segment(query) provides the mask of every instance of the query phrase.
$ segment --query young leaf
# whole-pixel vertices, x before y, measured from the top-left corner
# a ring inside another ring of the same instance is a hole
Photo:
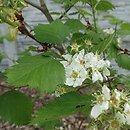
[[[76,32],[78,32],[80,30],[85,30],[85,25],[82,24],[79,20],[75,19],[68,19],[70,20],[66,20],[68,21],[64,24],[68,26],[73,33]]]
[[[74,92],[70,92],[70,93],[65,94],[53,101],[49,103],[45,106],[40,109],[37,114],[37,117],[31,122],[34,124],[36,124],[45,128],[46,124],[50,124],[50,122],[54,122],[53,123],[58,120],[61,119],[61,118],[71,114],[76,113],[80,108],[80,110],[84,110],[85,108],[86,112],[86,115],[88,115],[90,111],[91,107],[91,101],[93,98],[92,96],[88,95],[84,95],[84,96]]]
[[[67,36],[69,36],[70,31],[69,27],[63,24],[60,20],[57,20],[55,21],[50,24],[41,24],[37,26],[34,27],[35,37],[37,40],[43,43],[50,43],[55,44],[53,43],[57,44],[61,44],[65,41]]]
[[[116,61],[118,63],[119,67],[121,67],[125,69],[130,70],[130,57],[126,54],[121,54],[117,56]]]
[[[96,8],[96,10],[103,11],[113,10],[115,7],[112,3],[106,0],[101,0],[97,3]]]
[[[31,87],[37,87],[43,91],[52,92],[57,88],[59,84],[63,84],[65,79],[65,75],[64,68],[61,63],[60,63],[56,60],[51,57],[39,55],[35,56],[29,56],[23,57],[20,61],[20,63],[16,65],[12,68],[7,71],[7,75],[8,79],[7,78],[8,83],[14,86],[21,86],[28,85]]]
[[[25,124],[29,123],[31,119],[32,109],[32,103],[31,101],[27,96],[20,92],[16,91],[10,91],[5,93],[1,95],[0,96],[0,115],[2,118],[3,119],[11,123],[14,123],[18,125],[21,124]]]

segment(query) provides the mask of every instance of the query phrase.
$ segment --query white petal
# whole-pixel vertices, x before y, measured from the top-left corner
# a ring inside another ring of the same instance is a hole
[[[74,82],[72,78],[67,78],[65,84],[69,86],[73,86]]]
[[[130,116],[126,116],[126,122],[129,126],[130,124]]]
[[[98,70],[94,69],[96,70],[92,70],[92,81],[95,82],[98,80],[103,81],[103,78],[101,74]]]
[[[111,61],[107,60],[104,62],[106,63],[106,67],[110,67],[110,62]]]
[[[65,60],[70,61],[72,59],[72,55],[68,54],[64,55],[61,56],[63,56]]]
[[[83,79],[81,80],[85,80],[88,76],[88,74],[86,70],[84,69],[83,68],[80,72],[79,76]]]
[[[120,96],[121,96],[120,92],[116,89],[114,91],[116,99],[119,100],[120,100]]]
[[[97,68],[103,68],[105,65],[105,61],[103,60],[99,60],[97,63]]]
[[[123,114],[119,112],[116,114],[116,116],[117,120],[121,123],[125,124],[126,120],[124,114]]]
[[[64,67],[66,67],[70,64],[66,61],[60,61],[61,65],[62,63]]]
[[[74,82],[73,88],[74,87],[81,86],[83,81],[82,80],[81,78],[77,78]]]
[[[127,102],[124,106],[124,111],[126,114],[129,110],[130,112],[130,106]]]
[[[107,101],[106,101],[102,103],[101,106],[102,112],[104,110],[108,110],[109,106],[109,102]]]
[[[110,76],[110,71],[105,67],[103,70],[103,76]]]
[[[103,112],[101,108],[100,104],[96,104],[92,109],[90,114],[92,118],[96,118],[95,119]]]
[[[105,100],[110,100],[110,90],[105,84],[102,88],[102,92],[104,96]]]
[[[98,73],[99,80],[102,81],[103,81],[103,78],[100,72],[98,70],[97,74]]]
[[[97,73],[93,71],[92,74],[92,81],[95,82],[98,80],[98,74]]]

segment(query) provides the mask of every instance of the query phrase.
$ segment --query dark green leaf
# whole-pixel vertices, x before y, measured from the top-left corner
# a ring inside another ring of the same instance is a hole
[[[20,92],[16,91],[10,91],[8,92],[7,92],[2,95],[0,95],[0,115],[2,118],[3,119],[11,123],[14,123],[19,125],[20,124],[26,124],[30,122],[32,111],[32,103],[31,101],[27,96]]]
[[[43,43],[50,43],[61,44],[65,41],[67,36],[69,36],[70,31],[69,27],[63,24],[60,20],[57,20],[55,21],[50,24],[41,24],[39,25],[34,27],[35,37],[37,40]]]
[[[129,70],[130,70],[130,57],[126,54],[121,54],[117,56],[116,61],[118,63],[119,67]]]
[[[46,123],[49,124],[49,122],[53,122],[54,120],[54,122],[68,115],[72,114],[76,112],[80,109],[81,111],[84,110],[86,111],[86,115],[88,115],[90,111],[91,107],[91,101],[93,98],[92,96],[88,95],[84,95],[84,96],[74,92],[69,92],[71,93],[64,94],[64,95],[49,103],[41,109],[40,110],[37,114],[37,117],[32,121],[34,124],[38,124],[39,126],[43,126],[45,129],[45,125]]]
[[[97,3],[96,8],[96,10],[103,11],[113,10],[115,8],[113,4],[110,2],[106,0],[101,0]]]
[[[84,26],[79,20],[75,19],[68,19],[70,20],[66,20],[68,21],[64,24],[68,26],[73,33],[76,32],[78,32],[80,30],[85,30],[86,26],[85,28],[85,24]]]
[[[44,91],[51,92],[55,90],[58,86],[59,84],[63,84],[65,79],[65,75],[64,68],[61,63],[60,63],[56,60],[51,57],[39,55],[35,56],[29,56],[23,57],[20,61],[20,63],[16,65],[12,68],[7,71],[7,75],[9,84],[13,85],[14,86],[21,86],[28,85],[31,87],[37,87],[42,90]]]

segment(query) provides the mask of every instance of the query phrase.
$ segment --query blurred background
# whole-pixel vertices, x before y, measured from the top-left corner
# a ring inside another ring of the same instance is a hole
[[[37,43],[28,37],[19,33],[15,41],[10,41],[5,38],[2,37],[6,34],[7,34],[8,30],[8,26],[5,24],[0,24],[0,60],[1,58],[0,67],[0,71],[2,71],[9,67],[13,65],[18,58],[19,54],[29,47],[31,45],[38,45]],[[43,14],[37,9],[29,5],[27,6],[29,7],[24,8],[23,13],[24,18],[26,22],[31,28],[36,25],[40,23],[48,23],[48,22]],[[113,2],[116,7],[117,8],[113,11],[109,11],[107,15],[111,14],[124,21],[129,22],[130,22],[130,0],[120,0],[122,1],[116,0],[111,0],[109,1]],[[61,6],[54,4],[51,0],[47,0],[44,2],[46,2],[50,12],[59,12],[63,10]],[[99,18],[97,19],[102,20],[98,23],[101,28],[108,28],[112,26],[108,20],[101,17],[103,16],[101,15],[97,17]],[[128,36],[123,39],[124,41],[122,45],[125,48],[130,48],[130,36]],[[29,0],[37,4],[39,4],[39,0]],[[59,17],[60,16],[54,15],[52,15],[54,19]],[[126,73],[126,71],[120,69],[120,72]],[[75,10],[71,9],[69,13],[73,12]],[[81,6],[80,4],[79,6]],[[89,11],[89,8],[88,9]]]

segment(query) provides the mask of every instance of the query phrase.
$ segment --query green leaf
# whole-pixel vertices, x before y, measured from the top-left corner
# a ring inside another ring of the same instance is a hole
[[[51,122],[55,122],[63,117],[64,117],[77,112],[80,108],[80,111],[84,110],[86,111],[86,115],[88,115],[90,111],[91,107],[91,102],[93,99],[93,97],[89,95],[81,95],[77,93],[73,92],[71,92],[66,94],[65,94],[53,101],[49,103],[43,107],[38,111],[37,116],[32,122],[34,124],[36,124],[45,128],[45,125],[50,123]],[[53,126],[54,128],[54,125]]]
[[[46,43],[44,42],[48,43],[61,44],[65,41],[67,36],[69,36],[70,32],[70,28],[69,30],[68,26],[64,25],[60,20],[57,20],[55,21],[50,24],[41,24],[37,26],[34,27],[35,37],[37,40],[43,43]]]
[[[97,44],[93,49],[96,53],[97,52],[101,53],[107,50],[111,45],[114,39],[115,35],[116,34],[113,34],[111,35],[103,41],[99,43],[98,42],[98,46]]]
[[[75,19],[71,19],[67,20],[68,21],[64,24],[66,25],[70,28],[71,32],[74,32],[72,33],[77,32],[80,30],[85,30],[86,26],[85,28],[85,24],[84,26],[79,20]]]
[[[121,34],[126,35],[130,35],[130,23],[123,23],[122,25],[121,23],[120,29],[117,31]]]
[[[20,61],[20,63],[16,65],[12,68],[7,71],[7,75],[8,79],[7,78],[8,83],[14,86],[21,86],[28,85],[31,87],[37,87],[43,91],[52,92],[57,88],[59,84],[63,84],[65,79],[65,74],[63,65],[59,62],[51,57],[39,55],[35,56],[29,56],[23,57]]]
[[[11,123],[14,123],[18,125],[21,124],[25,124],[29,123],[31,119],[32,109],[32,103],[31,101],[27,96],[20,92],[16,91],[10,91],[5,93],[1,95],[0,96],[0,115],[2,118],[3,119]]]
[[[121,29],[124,29],[130,31],[130,23],[125,23],[121,24]]]
[[[116,61],[118,63],[119,67],[129,70],[130,70],[130,57],[126,54],[121,54],[117,56]]]
[[[96,10],[100,11],[104,11],[113,10],[115,7],[112,3],[106,0],[100,0],[96,5]]]
[[[117,57],[118,52],[117,43],[113,41],[110,45],[107,50],[108,50],[107,53],[109,58],[112,59]]]

